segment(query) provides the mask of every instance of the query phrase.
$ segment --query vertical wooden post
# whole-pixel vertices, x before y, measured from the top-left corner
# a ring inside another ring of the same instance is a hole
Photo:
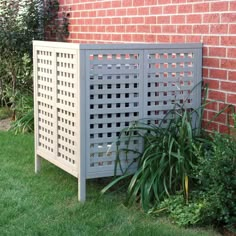
[[[41,169],[41,157],[35,153],[35,173],[39,173],[39,172]]]
[[[85,76],[86,78],[85,66],[86,64],[85,59],[86,61],[85,54],[85,50],[84,50],[79,47],[77,51],[77,77],[77,110],[78,120],[76,129],[77,127],[78,139],[77,137],[78,143],[78,163],[77,167],[78,173],[78,200],[82,202],[86,200],[86,170],[87,162],[86,141],[87,134],[86,133],[86,126],[87,128],[86,121],[86,83]]]

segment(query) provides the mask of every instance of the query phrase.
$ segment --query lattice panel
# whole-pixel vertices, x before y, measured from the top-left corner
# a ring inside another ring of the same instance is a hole
[[[58,51],[57,49],[56,55],[56,59],[57,87],[57,124],[58,132],[57,136],[58,148],[58,153],[57,155],[58,159],[68,166],[76,166],[76,146],[77,142],[76,137],[76,101],[76,93],[78,93],[76,86],[75,76],[76,70],[76,65],[77,59],[75,51]]]
[[[196,108],[193,102],[194,96],[196,100],[196,94],[193,88],[198,82],[195,73],[196,69],[195,60],[195,50],[184,49],[180,50],[166,49],[168,50],[149,50],[145,52],[145,62],[146,62],[144,75],[145,81],[145,89],[144,96],[146,99],[144,106],[144,117],[150,117],[152,121],[158,124],[159,120],[163,118],[167,113],[171,109],[173,109],[174,104],[178,104],[182,105],[184,104],[186,108]]]
[[[54,132],[54,120],[55,118],[53,112],[53,105],[52,107],[53,99],[53,58],[52,51],[47,49],[39,49],[36,54],[37,66],[36,71],[37,69],[37,95],[38,117],[38,121],[36,121],[38,125],[38,148],[43,151],[47,153],[53,154],[54,150],[54,142],[53,138]]]
[[[139,51],[109,51],[109,54],[105,51],[95,52],[92,55],[88,53],[89,62],[87,66],[87,74],[90,76],[87,78],[89,95],[88,100],[89,141],[90,162],[88,166],[90,174],[94,172],[98,175],[99,172],[109,170],[110,172],[114,172],[114,161],[116,158],[116,145],[115,143],[119,136],[122,129],[129,126],[132,121],[139,120],[142,116],[141,108],[142,106],[142,100],[141,95],[142,87],[141,83],[142,79],[142,75],[141,64],[143,56]],[[126,166],[133,161],[134,156],[130,155],[127,159],[123,154],[121,161],[121,164]],[[139,138],[133,138],[131,142],[139,148],[141,146]],[[125,147],[128,137],[124,137],[120,147]]]

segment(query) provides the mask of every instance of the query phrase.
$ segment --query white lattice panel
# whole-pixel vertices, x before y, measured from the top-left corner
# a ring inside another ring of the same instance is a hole
[[[55,126],[54,119],[55,119],[53,109],[53,95],[54,97],[53,90],[53,55],[52,50],[44,49],[42,48],[37,50],[37,55],[36,53],[37,61],[37,95],[38,117],[38,121],[37,119],[38,125],[38,149],[50,156],[52,156],[55,150],[54,145],[55,140],[53,139],[54,131],[54,124]]]
[[[76,169],[76,161],[77,163],[76,154],[76,146],[78,143],[76,139],[76,120],[77,116],[76,113],[77,99],[76,93],[78,92],[76,86],[77,83],[75,79],[76,77],[77,56],[75,51],[63,50],[56,50],[56,62],[57,84],[57,119],[57,141],[58,149],[57,158],[64,163],[64,165],[70,166],[71,168]]]

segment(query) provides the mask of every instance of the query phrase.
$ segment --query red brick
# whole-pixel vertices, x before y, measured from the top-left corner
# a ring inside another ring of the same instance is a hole
[[[228,78],[228,80],[233,81],[235,81],[236,83],[236,71],[229,71]],[[236,99],[236,94],[235,96],[235,101]]]
[[[228,25],[226,24],[214,24],[210,26],[210,33],[213,34],[227,34],[228,32]]]
[[[203,58],[203,66],[206,67],[204,66],[209,67],[213,67],[218,68],[219,66],[219,59],[217,58]]]
[[[111,41],[112,37],[111,36],[113,35],[109,34],[103,34],[105,35],[101,35],[101,40],[106,41]]]
[[[172,3],[186,3],[186,0],[172,0]]]
[[[131,20],[132,24],[144,24],[144,17],[132,17]]]
[[[131,42],[132,40],[132,35],[130,34],[123,34],[122,37],[122,41]]]
[[[112,34],[112,41],[121,41],[121,34]]]
[[[145,5],[143,0],[137,0],[133,1],[133,6],[144,6]]]
[[[80,29],[81,27],[81,32],[89,32],[89,30],[88,26],[81,26]],[[75,32],[77,31],[72,31]]]
[[[116,12],[115,9],[108,9],[107,12],[106,16],[115,16]]]
[[[148,15],[149,13],[149,7],[141,7],[143,8],[138,8],[138,15]]]
[[[174,5],[167,5],[169,6],[164,6],[163,9],[163,13],[166,14],[175,14],[177,11],[177,7]]]
[[[89,11],[88,15],[90,16],[88,17],[96,17],[96,11]],[[71,22],[70,21],[70,23],[71,23]]]
[[[221,84],[221,90],[224,90],[228,92],[230,91],[231,92],[236,92],[236,83],[234,82],[228,82],[222,81]]]
[[[111,24],[112,23],[111,18],[103,18],[102,20],[102,24],[107,25]]]
[[[212,12],[216,11],[220,12],[229,10],[228,9],[228,2],[226,1],[221,1],[219,2],[211,2],[210,7],[210,8]]]
[[[230,11],[236,11],[236,1],[232,1],[234,2],[230,2]]]
[[[117,18],[111,18],[112,20],[112,24],[121,24],[121,22],[122,22],[120,17],[115,17]]]
[[[175,15],[171,16],[171,23],[174,24],[185,24],[185,15]]]
[[[171,38],[171,42],[174,43],[185,43],[185,36],[177,35],[172,35]]]
[[[137,42],[143,42],[144,40],[144,35],[142,34],[133,34],[132,37],[132,41]]]
[[[150,25],[137,25],[137,32],[142,33],[150,33]]]
[[[221,68],[230,69],[235,69],[236,67],[236,59],[221,59]]]
[[[195,14],[191,15],[187,15],[187,21],[186,19],[187,24],[194,23],[201,23],[202,21],[202,15],[200,14]]]
[[[133,15],[137,15],[138,13],[138,12],[137,8],[127,8],[127,15],[129,16]]]
[[[145,5],[156,5],[158,1],[159,0],[145,0]]]
[[[145,24],[156,24],[157,18],[156,20],[156,16],[148,16],[146,17],[145,18]]]
[[[152,25],[151,28],[151,33],[157,33],[155,34],[160,33],[161,33],[161,26],[159,25]]]
[[[213,90],[210,89],[208,93],[208,97],[209,99],[218,100],[225,101],[226,95],[224,92]]]
[[[229,34],[236,34],[236,24],[229,24]]]
[[[204,14],[203,17],[203,23],[219,23],[220,21],[220,14],[216,13],[212,14],[211,13],[209,14]]]
[[[112,25],[108,26],[105,27],[105,32],[111,32],[111,33],[115,32],[116,27]]]
[[[160,24],[170,24],[170,16],[157,16],[157,23]]]
[[[171,0],[158,0],[158,4],[171,4]]]
[[[198,4],[194,4],[193,7],[193,12],[209,12],[209,3],[196,3]]]
[[[170,43],[171,39],[170,41],[170,36],[168,35],[157,35],[157,42],[164,43]]]
[[[126,33],[137,32],[137,29],[136,25],[126,25],[125,27],[125,31]]]
[[[218,131],[219,129],[219,124],[212,122],[209,123],[207,120],[206,122],[204,122],[203,126],[205,129],[206,127],[208,131]]]
[[[227,78],[227,70],[215,69],[210,69],[209,72],[210,73],[209,77],[212,78],[224,80],[228,79]]]
[[[193,25],[193,34],[209,34],[209,25]]]
[[[179,5],[178,8],[178,13],[192,13],[192,5],[190,4],[186,4],[184,5]]]
[[[144,37],[144,41],[146,42],[150,42],[154,43],[156,40],[156,36],[154,35],[147,35],[147,33]]]
[[[186,38],[186,42],[189,43],[196,43],[197,41],[197,43],[201,42],[201,36],[195,35],[187,35]]]
[[[160,6],[154,6],[156,7],[151,7],[150,10],[150,14],[153,15],[157,15],[162,14],[162,7]]]
[[[206,78],[210,77],[209,76],[209,69],[207,68],[203,68],[202,71],[202,76]]]
[[[116,1],[112,0],[114,1],[110,1],[112,2],[112,8],[116,8],[121,7],[121,1],[120,0]]]
[[[211,110],[215,111],[218,110],[218,102],[211,101],[207,100],[206,103],[207,104],[206,107],[207,110]]]
[[[236,58],[236,48],[230,47],[232,48],[229,48],[227,49],[228,53],[227,54],[229,58]],[[236,69],[236,68],[235,67],[235,69]]]
[[[215,122],[225,124],[227,120],[226,114],[222,113],[221,113],[219,116],[217,112],[208,111],[208,118],[209,120],[213,119],[214,121]]]
[[[191,34],[192,32],[192,26],[190,25],[181,25],[177,27],[177,33],[181,34],[185,33],[183,34]]]
[[[230,132],[228,125],[224,125],[220,124],[219,127],[219,131],[220,133],[229,134]],[[227,122],[227,121],[226,120],[226,122]]]
[[[111,1],[107,1],[102,3],[102,7],[103,9],[107,8],[111,8],[112,4],[111,5]],[[91,7],[87,8],[85,9],[91,9]],[[126,1],[127,1],[128,0],[126,0]]]
[[[124,25],[117,25],[119,26],[115,26],[115,32],[123,33],[126,32],[126,26]],[[135,30],[135,32],[136,32],[136,31]]]
[[[204,83],[208,84],[209,88],[217,90],[219,89],[219,81],[217,80],[208,79],[204,79]]]
[[[227,103],[232,104],[236,104],[236,94],[227,94]]]
[[[226,48],[220,47],[209,47],[209,56],[214,57],[226,57]]]
[[[203,43],[206,45],[215,45],[215,46],[219,45],[219,41],[220,37],[216,36],[203,36]]]
[[[124,1],[119,1],[122,3],[122,7],[132,7],[132,5],[133,1],[131,0],[128,0]],[[112,1],[111,0],[111,2],[112,2]]]
[[[126,16],[126,9],[124,8],[117,8],[116,11],[116,16]]]
[[[163,25],[162,28],[162,32],[165,33],[176,33],[176,25]]]
[[[222,13],[221,20],[222,23],[235,23],[236,21],[236,13]]]
[[[203,47],[203,57],[208,57],[209,55],[209,48],[207,47]]]
[[[122,20],[122,24],[126,24],[125,25],[127,24],[131,24],[132,23],[132,19],[134,18],[128,17],[123,17]]]

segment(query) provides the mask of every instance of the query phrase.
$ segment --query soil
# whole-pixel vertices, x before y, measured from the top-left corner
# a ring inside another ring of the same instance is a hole
[[[11,118],[7,118],[7,119],[0,120],[0,131],[7,131],[10,127]]]

